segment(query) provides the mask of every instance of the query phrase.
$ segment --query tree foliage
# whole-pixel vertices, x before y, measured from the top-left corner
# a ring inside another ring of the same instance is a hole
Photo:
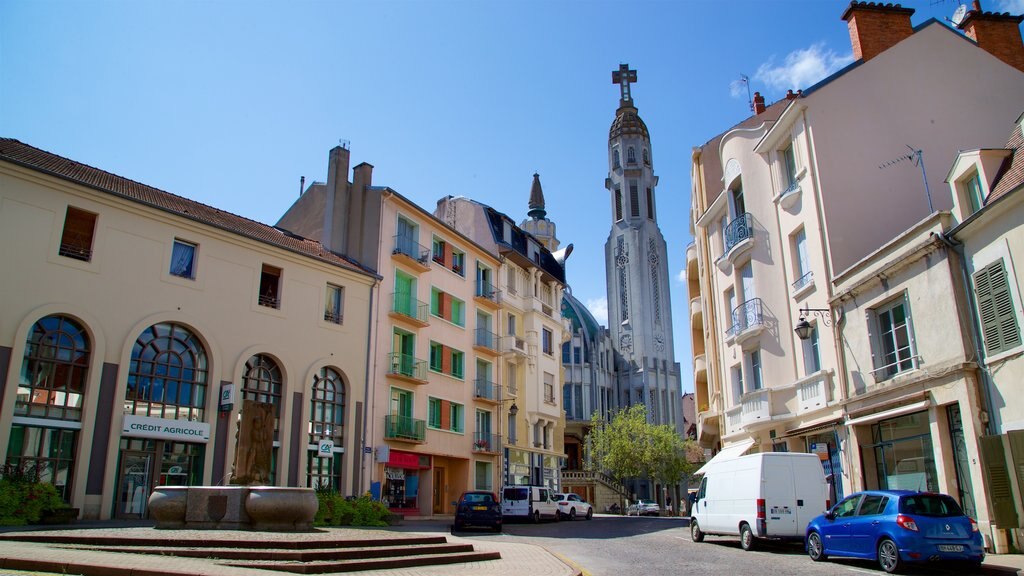
[[[587,466],[589,470],[604,472],[618,482],[631,478],[645,477],[665,485],[676,483],[694,471],[695,466],[687,456],[692,441],[683,439],[670,424],[656,425],[648,422],[645,405],[633,405],[617,412],[607,422],[596,413],[591,417],[591,429],[586,438],[586,446],[588,453]]]

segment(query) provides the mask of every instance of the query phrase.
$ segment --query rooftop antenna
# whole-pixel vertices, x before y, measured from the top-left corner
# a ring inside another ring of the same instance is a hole
[[[908,145],[906,146],[911,152],[888,161],[879,166],[880,170],[900,163],[904,161],[911,161],[916,166],[920,166],[928,204],[929,214],[934,212],[933,205],[923,161],[923,151]]]
[[[739,81],[745,85],[747,90],[748,96],[748,106],[750,111],[752,112],[754,111],[754,107],[750,90],[749,81],[749,77],[741,72]]]
[[[350,141],[346,139],[339,139],[338,141],[340,146],[344,149],[349,150],[350,148]]]

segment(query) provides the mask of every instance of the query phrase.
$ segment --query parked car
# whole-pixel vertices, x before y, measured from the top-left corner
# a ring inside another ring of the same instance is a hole
[[[893,573],[902,569],[906,564],[931,561],[965,561],[977,570],[985,556],[982,538],[977,522],[965,515],[955,500],[946,494],[899,490],[860,492],[847,497],[825,513],[813,519],[806,529],[806,549],[812,560],[821,561],[831,556],[851,557],[876,560],[886,572]]]
[[[502,530],[503,517],[499,502],[495,494],[487,491],[467,491],[462,494],[457,502],[452,502],[456,509],[453,526],[453,530],[460,530],[468,526],[492,528],[496,533]]]
[[[560,517],[563,519],[575,520],[578,516],[582,516],[587,520],[591,520],[593,516],[593,511],[592,506],[578,495],[573,493],[560,493],[554,495],[554,499],[557,503]]]
[[[640,516],[647,515],[660,516],[661,512],[661,508],[658,503],[648,500],[639,499],[635,502],[628,505],[626,511],[627,516],[633,515]]]
[[[558,520],[560,516],[558,505],[552,497],[553,493],[550,488],[538,486],[508,486],[503,489],[502,494],[501,511],[505,519],[516,518],[526,519],[537,523],[542,519],[551,519]]]
[[[808,522],[828,508],[828,490],[820,460],[816,454],[788,452],[769,452],[736,457],[717,461],[713,459],[699,471],[703,475],[690,516],[691,539],[695,542],[701,542],[707,534],[715,535],[738,536],[743,550],[752,550],[759,538],[803,541]]]

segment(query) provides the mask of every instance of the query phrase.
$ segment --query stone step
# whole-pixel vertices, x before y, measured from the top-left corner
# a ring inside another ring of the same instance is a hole
[[[149,547],[160,546],[170,548],[234,548],[239,549],[252,548],[265,549],[267,542],[255,541],[248,542],[235,539],[229,540],[221,538],[143,538],[77,535],[73,534],[49,534],[16,533],[0,535],[0,539],[4,540],[53,544],[72,544],[96,546],[141,547]],[[274,540],[273,547],[277,549],[296,550],[312,550],[321,549],[383,547],[409,545],[444,544],[448,542],[444,536],[388,536],[353,540],[334,539],[314,540]],[[212,537],[216,532],[209,532]]]
[[[305,562],[383,558],[420,555],[430,555],[474,552],[473,544],[446,544],[407,544],[399,546],[375,546],[367,548],[348,547],[335,549],[315,550],[285,550],[274,548],[236,548],[184,547],[171,548],[108,546],[88,548],[106,552],[127,552],[138,554],[200,558],[211,558],[223,560],[244,560]]]
[[[429,566],[497,560],[501,558],[499,552],[468,552],[461,553],[434,555],[424,555],[331,562],[282,563],[264,562],[237,562],[223,563],[227,566],[268,570],[298,574],[320,574],[394,569],[424,566]]]

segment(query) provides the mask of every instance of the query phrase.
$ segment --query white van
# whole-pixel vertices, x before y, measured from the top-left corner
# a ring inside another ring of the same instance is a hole
[[[508,486],[503,489],[501,503],[502,514],[504,519],[513,518],[527,519],[533,522],[538,522],[542,519],[559,519],[559,512],[557,501],[553,499],[553,491],[547,487],[533,486]]]
[[[739,536],[742,549],[749,550],[754,547],[756,538],[790,539],[803,540],[808,522],[828,508],[828,489],[819,457],[815,454],[772,452],[742,456],[718,462],[713,460],[703,467],[703,475],[691,511],[690,523],[692,540],[700,543],[706,535],[724,535]]]

